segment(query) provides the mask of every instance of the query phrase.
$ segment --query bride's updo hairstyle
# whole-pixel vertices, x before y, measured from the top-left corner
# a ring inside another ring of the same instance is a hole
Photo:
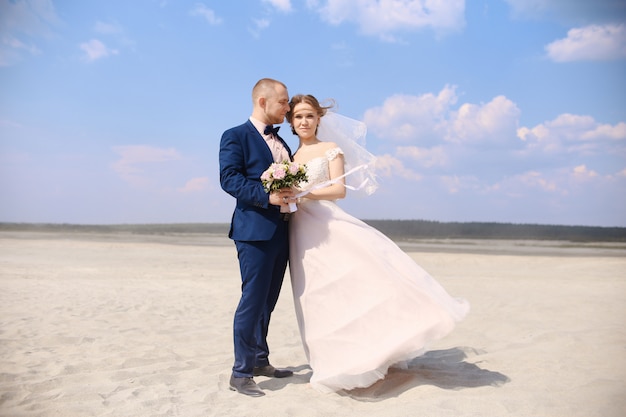
[[[309,95],[297,94],[291,98],[290,104],[290,110],[287,112],[286,117],[287,120],[291,126],[291,130],[294,135],[296,135],[296,131],[293,127],[293,111],[296,105],[301,103],[305,103],[310,105],[315,111],[320,118],[324,116],[329,108],[335,107],[331,100],[331,104],[327,106],[322,106],[319,102],[313,95]],[[317,134],[317,127],[316,132]]]

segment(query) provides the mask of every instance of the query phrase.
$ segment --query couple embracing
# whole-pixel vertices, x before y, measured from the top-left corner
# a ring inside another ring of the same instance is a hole
[[[331,392],[369,386],[385,376],[390,366],[399,366],[423,353],[428,343],[443,337],[468,313],[469,306],[466,301],[452,297],[426,272],[385,235],[342,210],[334,201],[346,197],[346,188],[367,194],[375,191],[376,185],[372,169],[373,156],[358,144],[358,137],[365,135],[362,123],[329,112],[312,95],[296,95],[290,101],[286,85],[276,80],[266,78],[258,81],[252,91],[253,108],[251,117],[243,124],[225,131],[221,139],[219,155],[221,187],[237,200],[228,236],[235,241],[242,280],[240,300],[234,316],[234,364],[230,381],[230,389],[249,396],[261,396],[265,394],[254,381],[254,375],[281,378],[292,376],[292,370],[275,368],[270,362],[267,336],[271,315],[278,299],[286,269],[289,263],[295,307],[304,350],[312,370],[311,385],[320,391]],[[273,162],[293,161],[307,166],[307,179],[296,189],[288,187],[267,193],[260,178]],[[300,144],[294,155],[273,125],[283,123],[286,117]],[[294,213],[289,209],[295,202],[298,208]]]

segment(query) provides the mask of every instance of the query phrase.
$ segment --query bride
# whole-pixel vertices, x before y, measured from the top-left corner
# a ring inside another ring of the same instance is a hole
[[[386,375],[389,367],[402,364],[422,354],[429,343],[446,336],[468,312],[469,304],[464,300],[454,298],[393,242],[380,232],[342,210],[334,201],[345,197],[348,189],[371,193],[376,188],[375,179],[368,168],[374,157],[353,141],[345,138],[345,129],[336,127],[347,121],[349,136],[365,133],[363,124],[327,111],[313,95],[297,95],[292,98],[287,118],[293,133],[299,136],[299,146],[293,161],[307,165],[308,181],[300,186],[303,195],[290,223],[290,269],[295,307],[304,349],[313,372],[310,383],[323,393],[369,386]],[[327,133],[318,135],[318,127]],[[329,136],[325,141],[319,139],[323,136]]]

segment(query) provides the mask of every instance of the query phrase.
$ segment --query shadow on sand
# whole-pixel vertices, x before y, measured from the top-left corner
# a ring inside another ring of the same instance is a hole
[[[414,359],[408,363],[408,369],[391,368],[385,378],[366,388],[355,389],[340,394],[362,401],[380,401],[400,395],[404,392],[421,385],[433,385],[445,389],[453,390],[485,386],[500,386],[510,381],[508,377],[498,372],[482,369],[476,365],[464,361],[470,354],[475,355],[481,353],[474,349],[465,347],[458,347],[445,350],[430,351],[421,356]]]
[[[482,369],[475,364],[469,363],[464,361],[469,355],[474,356],[482,353],[472,348],[466,347],[458,347],[445,350],[430,351],[410,361],[406,369],[390,368],[385,378],[366,388],[361,388],[348,391],[338,391],[338,395],[347,396],[356,400],[372,402],[381,401],[398,396],[404,392],[421,385],[433,385],[445,389],[455,390],[465,388],[488,386],[499,386],[511,381],[508,377],[498,372]],[[289,367],[294,373],[293,377],[284,379],[268,378],[258,383],[263,390],[279,391],[289,384],[308,384],[312,374],[311,368],[307,365],[301,365],[296,367]]]

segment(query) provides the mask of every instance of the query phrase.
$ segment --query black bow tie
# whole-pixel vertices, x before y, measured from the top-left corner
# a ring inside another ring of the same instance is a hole
[[[265,128],[264,133],[265,135],[269,135],[272,134],[276,136],[280,128],[280,126],[276,127],[274,127],[271,125],[267,125]]]

